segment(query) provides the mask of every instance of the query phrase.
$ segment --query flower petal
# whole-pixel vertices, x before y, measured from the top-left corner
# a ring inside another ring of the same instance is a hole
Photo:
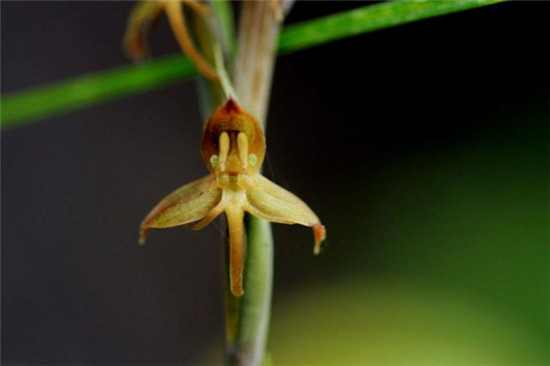
[[[244,236],[245,234],[243,218],[244,220],[244,211],[238,207],[232,207],[226,210],[226,213],[228,224],[230,245],[229,258],[230,289],[233,295],[240,298],[244,294],[243,287],[243,270],[245,251]]]
[[[288,224],[297,224],[312,227],[314,231],[315,242],[315,246],[314,250],[315,254],[319,254],[320,244],[326,237],[325,229],[316,215],[302,200],[290,192],[279,186],[263,176],[259,175],[257,179],[257,184],[247,190],[247,195],[248,203],[245,209],[252,214],[266,220],[279,223]]]
[[[217,187],[214,175],[209,175],[200,179],[183,186],[174,191],[162,200],[147,216],[142,222],[140,230],[140,244],[144,244],[146,232],[151,228],[163,228],[176,226],[185,224],[202,219],[220,202],[222,195],[221,189]]]
[[[182,12],[183,8],[180,1],[165,1],[165,10],[174,35],[182,50],[185,54],[194,64],[197,69],[202,75],[212,81],[216,81],[219,79],[217,73],[204,59],[193,42],[191,35],[189,34],[184,15]],[[196,9],[201,9],[194,6],[192,6]]]
[[[125,35],[124,36],[123,45],[127,54],[135,61],[140,61],[147,57],[148,51],[146,40],[146,33],[156,26],[164,8],[164,3],[157,1],[141,1],[135,5],[131,12],[130,16],[127,23]]]

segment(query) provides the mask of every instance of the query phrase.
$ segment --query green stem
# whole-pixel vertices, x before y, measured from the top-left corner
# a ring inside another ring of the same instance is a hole
[[[248,215],[247,226],[248,246],[244,277],[245,294],[241,300],[240,315],[237,334],[232,348],[230,358],[234,357],[235,365],[261,365],[265,355],[270,320],[273,268],[273,240],[270,222]]]

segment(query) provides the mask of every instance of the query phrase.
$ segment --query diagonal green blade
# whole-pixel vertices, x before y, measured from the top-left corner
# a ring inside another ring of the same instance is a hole
[[[496,3],[504,0],[402,0],[366,6],[349,11],[324,17],[294,25],[286,26],[280,38],[279,47],[280,53],[286,53],[311,47],[344,38],[404,24],[424,19]]]
[[[1,126],[3,130],[28,122],[32,119],[45,117],[97,104],[102,102],[116,99],[126,95],[148,90],[175,82],[183,77],[195,74],[195,68],[189,60],[178,54],[158,59],[154,62],[137,66],[132,65],[84,75],[71,79],[8,94],[2,97],[1,104]]]
[[[195,68],[189,60],[180,55],[169,55],[146,64],[124,66],[109,70],[92,73],[54,83],[4,95],[1,100],[1,126],[3,130],[30,122],[37,119],[86,107],[136,93],[142,92],[176,82],[195,73]],[[279,44],[279,53],[287,53],[311,47],[339,39],[455,12],[501,2],[504,0],[417,0],[413,1],[397,1],[365,6],[345,12],[288,26],[282,32]]]

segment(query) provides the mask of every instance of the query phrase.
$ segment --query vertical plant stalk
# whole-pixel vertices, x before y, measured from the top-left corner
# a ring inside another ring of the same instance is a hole
[[[273,241],[270,223],[248,214],[247,219],[247,248],[244,272],[244,285],[245,295],[241,298],[236,298],[226,290],[226,319],[227,335],[226,362],[231,365],[259,366],[263,363],[267,340],[270,317],[273,269]],[[244,1],[242,5],[237,45],[237,53],[234,65],[233,81],[236,94],[240,102],[260,123],[265,131],[267,113],[277,46],[281,25],[273,6],[278,4],[283,12],[289,9],[293,1],[279,1],[275,4],[269,1]]]
[[[273,241],[270,223],[248,214],[246,219],[246,258],[244,266],[244,296],[239,298],[232,295],[229,288],[229,245],[225,242],[225,270],[226,284],[225,289],[226,341],[226,364],[242,366],[261,366],[264,357],[270,318],[273,268]],[[281,24],[278,20],[273,6],[275,2],[265,1],[246,1],[241,3],[241,13],[237,43],[237,53],[235,59],[225,61],[233,61],[234,69],[232,80],[236,96],[241,104],[256,118],[265,130],[267,112],[273,72]],[[208,117],[214,108],[221,104],[223,96],[219,83],[213,83],[202,78],[199,84],[203,113]],[[198,17],[191,15],[191,22],[198,45],[206,59],[214,65],[212,50],[217,38],[206,30],[204,22]],[[293,1],[289,0],[277,1],[283,14],[289,9]],[[223,28],[227,28],[227,18],[216,9]],[[226,2],[211,2],[218,7]]]

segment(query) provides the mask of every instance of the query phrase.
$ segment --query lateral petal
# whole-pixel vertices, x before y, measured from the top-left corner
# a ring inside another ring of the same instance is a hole
[[[128,19],[125,33],[123,43],[124,48],[129,57],[130,57],[135,61],[140,61],[147,57],[148,49],[146,39],[147,33],[157,24],[165,6],[163,2],[159,1],[139,1],[133,8]]]
[[[318,255],[321,243],[325,238],[325,229],[316,215],[302,200],[292,193],[279,186],[263,176],[259,175],[256,186],[250,187],[247,191],[247,201],[246,210],[252,214],[266,220],[278,223],[289,224],[297,224],[312,227],[314,231],[315,243],[314,251]]]
[[[185,224],[202,219],[221,201],[222,193],[221,189],[217,187],[214,175],[209,175],[200,179],[183,186],[173,192],[160,201],[146,217],[143,221],[140,228],[140,244],[144,244],[146,232],[151,228],[166,228]]]

